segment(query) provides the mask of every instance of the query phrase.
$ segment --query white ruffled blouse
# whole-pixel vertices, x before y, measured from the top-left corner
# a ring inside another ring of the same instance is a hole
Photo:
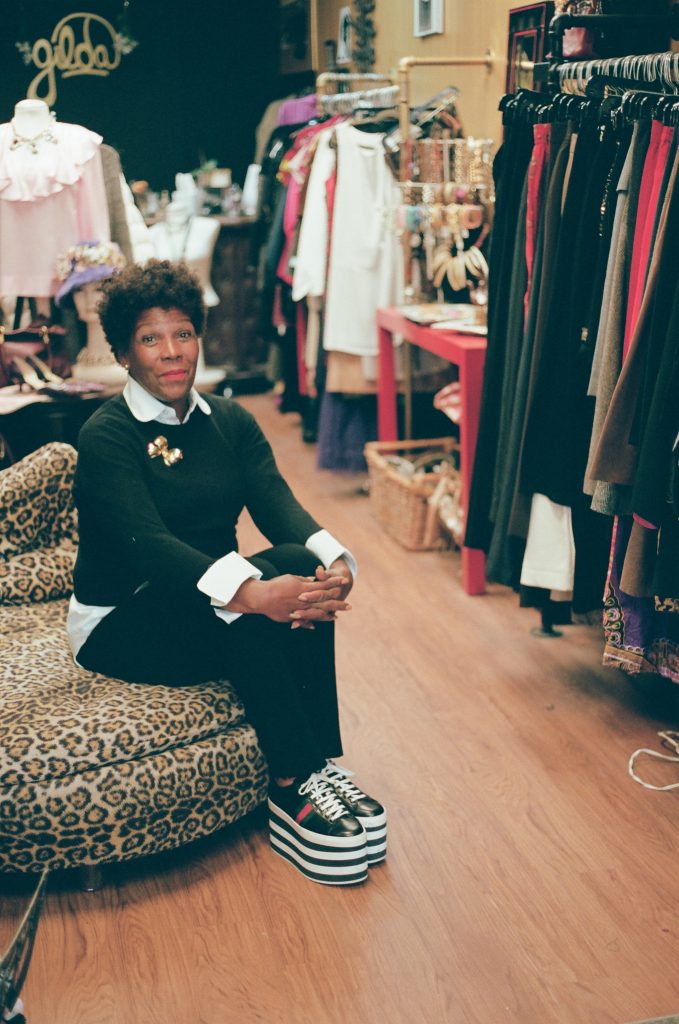
[[[56,276],[56,257],[69,247],[85,241],[110,241],[110,227],[100,152],[101,136],[81,126],[56,122],[52,130],[56,143],[42,138],[35,153],[25,144],[11,148],[14,135],[10,124],[0,124],[0,294],[7,296],[50,296],[56,293],[60,283]]]

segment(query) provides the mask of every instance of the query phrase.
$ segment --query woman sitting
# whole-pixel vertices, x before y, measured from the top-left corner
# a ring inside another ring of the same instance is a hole
[[[193,387],[204,320],[201,286],[185,267],[153,260],[144,266],[132,265],[102,284],[101,322],[116,358],[130,373],[123,393],[104,404],[86,423],[80,435],[75,488],[80,540],[67,628],[74,657],[82,667],[131,682],[182,686],[228,677],[238,691],[270,769],[269,824],[272,848],[310,878],[330,885],[364,881],[368,866],[386,856],[386,816],[384,808],[350,781],[352,773],[329,760],[341,754],[334,660],[334,620],[347,609],[356,566],[350,553],[310,516],[295,498],[277,468],[270,446],[252,416],[232,399],[199,395]],[[236,523],[244,507],[272,546],[250,558],[237,551]]]

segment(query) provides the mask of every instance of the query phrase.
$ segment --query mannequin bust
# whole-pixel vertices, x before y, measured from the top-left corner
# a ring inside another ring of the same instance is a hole
[[[178,262],[184,262],[197,277],[202,287],[205,304],[209,309],[219,304],[219,299],[210,281],[213,254],[220,228],[219,222],[212,218],[194,215],[196,186],[191,180],[191,188],[185,186],[174,193],[171,203],[166,207],[164,220],[150,227],[149,232],[157,258]],[[200,348],[195,382],[198,389],[208,390],[225,378],[223,370],[205,366],[202,339],[198,339]],[[181,179],[191,176],[177,175],[178,185]]]
[[[42,99],[24,99],[15,104],[12,122],[17,134],[27,138],[33,138],[46,129],[51,127],[55,118],[51,113],[48,106]]]
[[[98,304],[102,296],[98,282],[90,282],[73,291],[73,299],[79,317],[87,326],[87,344],[80,352],[72,369],[72,375],[75,379],[99,383],[112,387],[124,387],[127,380],[127,373],[116,360],[103,331],[97,310]]]
[[[213,254],[220,227],[219,222],[211,218],[192,215],[192,201],[175,193],[171,203],[166,208],[164,220],[151,226],[150,230],[156,255],[160,259],[168,259],[175,262],[185,262],[198,278],[202,286],[205,304],[209,308],[218,305],[219,299],[211,284],[210,275]]]

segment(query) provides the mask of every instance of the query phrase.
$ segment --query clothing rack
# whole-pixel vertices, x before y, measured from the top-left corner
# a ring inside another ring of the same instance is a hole
[[[448,67],[475,66],[485,67],[489,73],[497,60],[490,48],[483,57],[418,57],[408,56],[400,59],[399,63],[398,74],[400,93],[399,105],[401,136],[404,141],[408,139],[411,114],[411,77],[413,69],[417,67],[448,66]]]
[[[679,52],[667,51],[659,53],[587,60],[555,65],[552,72],[554,84],[560,91],[585,96],[587,83],[594,77],[608,76],[626,80],[631,84],[637,82],[644,85],[658,87],[664,92],[671,93],[679,92]]]
[[[399,88],[396,84],[384,87],[365,90],[351,91],[319,96],[319,103],[323,113],[351,113],[358,110],[375,109],[389,109],[395,107],[395,102],[399,94]]]
[[[359,73],[323,72],[316,77],[316,92],[319,112],[323,111],[322,99],[328,96],[331,86],[343,85],[347,83],[382,83],[388,86],[394,84],[392,77],[378,73],[372,72]]]

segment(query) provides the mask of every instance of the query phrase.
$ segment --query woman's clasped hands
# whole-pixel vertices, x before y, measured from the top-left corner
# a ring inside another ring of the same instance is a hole
[[[285,574],[269,580],[248,580],[238,590],[237,601],[230,606],[235,610],[241,610],[263,615],[277,622],[290,622],[293,629],[301,628],[314,629],[316,622],[326,622],[335,620],[338,612],[352,610],[346,599],[353,584],[353,575],[344,560],[339,560],[327,569],[319,566],[314,577],[307,577],[290,574]]]

